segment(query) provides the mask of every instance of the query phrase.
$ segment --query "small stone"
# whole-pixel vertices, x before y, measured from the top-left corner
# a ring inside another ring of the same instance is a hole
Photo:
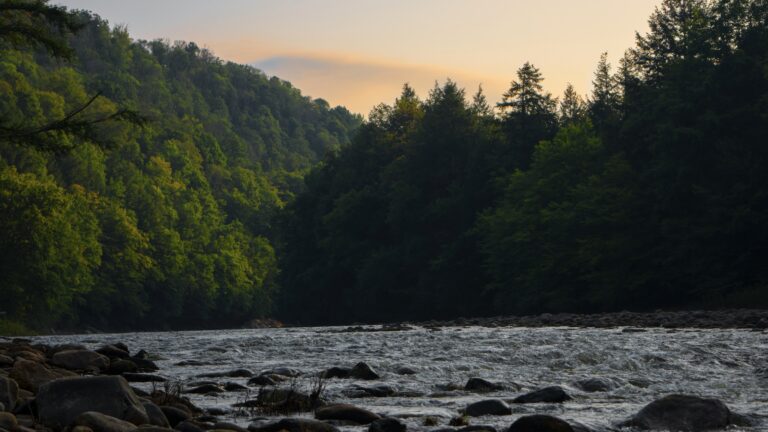
[[[515,403],[539,403],[543,402],[552,403],[558,403],[567,401],[572,399],[564,390],[562,387],[556,386],[550,386],[519,396],[512,401]]]
[[[388,417],[378,419],[369,424],[368,432],[405,432],[407,428],[405,424],[399,420],[395,418]]]
[[[353,367],[350,372],[350,377],[357,379],[366,380],[375,380],[380,379],[380,376],[367,364],[363,362],[360,362]]]
[[[318,408],[315,412],[315,417],[319,420],[342,420],[351,421],[360,424],[368,424],[381,418],[379,415],[365,409],[346,404],[336,404]]]
[[[566,422],[558,418],[547,415],[528,415],[520,418],[515,421],[508,430],[508,432],[575,432],[573,428]]]
[[[510,415],[512,411],[509,405],[500,399],[488,399],[470,404],[465,408],[464,413],[469,416],[476,417],[486,415]]]

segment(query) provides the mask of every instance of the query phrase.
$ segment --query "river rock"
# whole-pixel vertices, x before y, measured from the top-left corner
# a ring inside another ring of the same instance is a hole
[[[367,364],[363,362],[360,362],[353,367],[350,371],[350,377],[352,378],[364,380],[375,380],[380,379],[380,376]]]
[[[13,411],[15,407],[16,401],[18,399],[19,387],[16,381],[10,378],[0,376],[0,403],[5,407],[1,411]]]
[[[123,373],[121,376],[129,382],[166,382],[167,380],[166,378],[158,375],[141,373]]]
[[[136,373],[139,367],[132,361],[128,359],[120,358],[115,358],[110,361],[110,364],[106,372],[107,374],[116,375],[120,375],[126,373]]]
[[[7,430],[11,430],[17,427],[18,422],[14,414],[6,412],[0,412],[0,427]]]
[[[216,422],[214,425],[213,430],[224,431],[247,432],[247,429],[244,428],[229,422]]]
[[[468,380],[464,388],[464,389],[468,391],[479,392],[488,392],[500,390],[504,388],[502,385],[480,378],[473,377]]]
[[[555,417],[547,415],[530,415],[521,417],[511,424],[507,432],[576,432],[567,422]]]
[[[407,428],[405,424],[399,420],[391,417],[381,418],[374,421],[369,425],[368,432],[405,432]]]
[[[175,428],[178,424],[187,420],[191,417],[189,413],[179,408],[171,406],[161,406],[160,408],[162,412],[165,416],[171,427]]]
[[[111,359],[116,358],[120,358],[127,359],[131,356],[127,349],[122,349],[114,345],[106,345],[96,350],[97,353],[107,356]]]
[[[605,392],[610,391],[616,388],[616,384],[613,380],[606,378],[596,377],[577,381],[574,383],[576,387],[586,392]]]
[[[464,413],[469,416],[476,417],[486,415],[510,415],[512,411],[509,405],[500,399],[487,399],[470,404],[465,408]]]
[[[204,394],[217,393],[222,393],[226,391],[218,385],[214,384],[204,384],[199,386],[198,386],[186,391],[186,393]]]
[[[147,414],[149,420],[149,424],[156,426],[165,427],[170,427],[170,424],[166,416],[163,412],[160,407],[155,404],[151,402],[143,402],[142,404]]]
[[[731,422],[731,413],[727,406],[720,400],[687,395],[672,394],[650,403],[643,408],[624,425],[645,429],[658,429],[691,432],[726,428]]]
[[[224,390],[228,392],[243,391],[247,391],[251,390],[248,387],[238,383],[232,382],[228,382],[224,384]]]
[[[248,383],[249,385],[268,386],[273,386],[277,384],[277,382],[268,376],[266,375],[260,375],[249,379]]]
[[[388,397],[396,395],[398,393],[396,388],[388,384],[376,384],[378,385],[366,386],[356,385],[344,391],[343,393],[348,396],[353,398],[372,397]]]
[[[96,432],[126,432],[133,431],[137,429],[136,425],[126,421],[98,412],[89,411],[81,414],[74,419],[74,425],[87,427]]]
[[[14,359],[6,355],[2,354],[0,354],[0,368],[9,367],[13,365],[14,361]]]
[[[275,375],[284,377],[293,378],[300,376],[302,372],[296,369],[285,367],[279,367],[260,372],[260,375],[266,375],[271,376]]]
[[[561,386],[550,386],[519,396],[512,401],[515,403],[539,403],[543,402],[552,403],[561,403],[572,399]]]
[[[191,421],[185,421],[178,424],[174,427],[175,430],[181,432],[204,432],[207,430],[201,425],[199,425]]]
[[[319,420],[342,420],[351,421],[360,424],[368,424],[376,420],[381,419],[381,416],[365,409],[346,404],[335,404],[319,408],[315,412],[315,418]]]
[[[285,418],[278,421],[266,424],[258,423],[249,424],[248,430],[252,432],[278,432],[283,430],[289,432],[339,432],[339,429],[334,426],[324,422],[312,419],[298,418]]]
[[[50,369],[42,364],[37,362],[24,359],[18,359],[11,370],[9,376],[16,381],[20,388],[31,391],[34,393],[38,391],[39,387],[44,384],[66,376],[76,376],[73,373],[59,370],[55,371]]]
[[[131,357],[130,360],[137,365],[138,370],[144,372],[151,372],[158,371],[159,367],[151,360],[145,358],[137,357]]]
[[[51,360],[52,364],[70,370],[74,370],[83,371],[87,370],[92,371],[102,371],[107,369],[110,365],[109,358],[93,351],[85,350],[64,350],[54,354]]]
[[[410,367],[404,366],[403,366],[396,369],[396,373],[400,375],[413,375],[418,374],[416,370]]]
[[[335,367],[331,367],[322,373],[322,377],[327,379],[336,378],[349,378],[351,372],[351,368]]]
[[[146,411],[138,398],[133,392],[123,378],[114,376],[98,376],[96,377],[80,377],[55,380],[41,386],[36,398],[38,413],[41,423],[53,428],[60,428],[70,424],[77,416],[84,412],[93,411],[108,415],[137,425],[149,422]]]
[[[488,425],[472,425],[464,427],[463,427],[457,430],[456,432],[498,432],[496,428],[492,426]]]

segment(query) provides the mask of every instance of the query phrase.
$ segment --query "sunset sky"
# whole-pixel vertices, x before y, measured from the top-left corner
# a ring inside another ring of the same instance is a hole
[[[422,97],[438,81],[451,77],[472,94],[481,82],[490,101],[498,101],[521,65],[528,60],[540,68],[545,78],[544,87],[558,97],[569,81],[582,94],[590,90],[593,71],[601,53],[607,51],[613,64],[634,43],[635,31],[647,31],[647,19],[660,0],[465,0],[400,0],[378,1],[356,0],[221,0],[214,2],[207,0],[53,0],[71,8],[91,10],[114,24],[125,24],[134,38],[194,41],[224,59],[254,65],[270,75],[276,75],[291,82],[307,95],[324,98],[334,105],[340,104],[365,115],[379,102],[390,103],[399,93],[403,82],[409,82]]]

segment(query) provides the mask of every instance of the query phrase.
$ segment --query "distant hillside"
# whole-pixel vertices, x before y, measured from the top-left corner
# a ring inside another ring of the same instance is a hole
[[[82,115],[91,116],[124,106],[149,118],[144,128],[121,124],[100,124],[95,142],[81,142],[63,133],[41,133],[32,147],[0,139],[0,306],[8,319],[39,328],[93,326],[100,329],[231,326],[271,312],[277,265],[270,235],[274,215],[292,195],[301,190],[303,174],[326,155],[347,145],[362,119],[342,107],[331,108],[323,99],[311,100],[287,82],[266,76],[252,67],[222,61],[196,44],[134,41],[123,28],[112,28],[96,15],[78,11],[76,18],[86,25],[68,40],[76,55],[71,63],[20,47],[11,40],[0,40],[0,109],[2,126],[40,124],[59,119],[98,92],[102,94]]]

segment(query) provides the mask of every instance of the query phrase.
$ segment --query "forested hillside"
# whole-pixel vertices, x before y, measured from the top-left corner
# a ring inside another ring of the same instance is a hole
[[[650,19],[650,33],[641,36],[614,70],[603,57],[598,64],[591,94],[584,100],[570,88],[557,100],[543,90],[543,73],[527,62],[494,112],[480,92],[471,99],[453,81],[437,87],[422,101],[407,85],[393,106],[377,106],[351,145],[329,158],[307,176],[307,188],[288,206],[282,222],[281,311],[286,319],[306,323],[335,323],[561,311],[582,312],[634,309],[746,306],[768,307],[768,3],[761,0],[666,0]]]
[[[9,319],[36,328],[82,328],[89,325],[100,329],[189,328],[233,326],[273,312],[278,266],[271,235],[274,217],[302,186],[302,176],[323,156],[347,144],[362,118],[318,99],[312,100],[286,82],[268,77],[251,67],[225,62],[193,43],[133,41],[123,27],[112,28],[97,16],[84,12],[73,13],[41,2],[5,1],[0,20],[0,230],[0,311]]]

